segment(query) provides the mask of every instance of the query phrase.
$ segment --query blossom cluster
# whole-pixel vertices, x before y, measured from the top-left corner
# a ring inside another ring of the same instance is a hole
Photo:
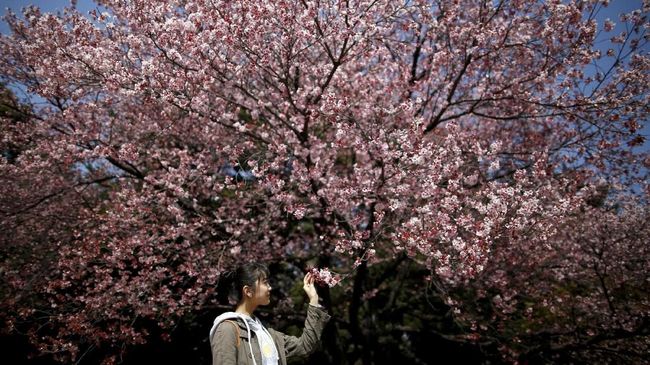
[[[331,272],[328,268],[324,268],[320,269],[314,267],[307,270],[312,274],[314,278],[316,283],[323,286],[333,287],[337,285],[341,280],[340,275]]]

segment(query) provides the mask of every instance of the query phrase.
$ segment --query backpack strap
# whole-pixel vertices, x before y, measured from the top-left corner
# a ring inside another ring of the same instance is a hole
[[[238,348],[240,344],[239,327],[234,321],[232,321],[228,320],[224,322],[227,322],[234,326],[236,333],[237,342],[237,346]]]

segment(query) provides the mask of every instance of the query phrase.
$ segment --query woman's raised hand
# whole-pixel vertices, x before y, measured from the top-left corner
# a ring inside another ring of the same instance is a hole
[[[309,298],[310,304],[314,305],[318,305],[318,299],[319,299],[314,283],[315,278],[311,272],[309,272],[304,276],[303,283],[304,283],[303,288],[305,292]]]

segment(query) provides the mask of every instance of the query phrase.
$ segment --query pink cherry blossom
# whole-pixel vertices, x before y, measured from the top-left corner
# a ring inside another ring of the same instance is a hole
[[[320,285],[324,285],[332,287],[338,284],[341,279],[340,279],[339,275],[333,273],[327,268],[320,269],[316,268],[312,268],[308,271],[314,275],[316,282]]]

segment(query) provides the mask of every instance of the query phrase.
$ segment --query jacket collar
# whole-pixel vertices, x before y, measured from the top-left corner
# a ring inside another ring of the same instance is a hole
[[[226,320],[230,320],[234,319],[235,321],[244,332],[244,337],[248,337],[247,333],[249,332],[247,326],[246,326],[244,317],[240,314],[235,312],[225,312],[214,319],[213,325],[210,331],[210,339],[212,338],[217,328],[220,323]]]

